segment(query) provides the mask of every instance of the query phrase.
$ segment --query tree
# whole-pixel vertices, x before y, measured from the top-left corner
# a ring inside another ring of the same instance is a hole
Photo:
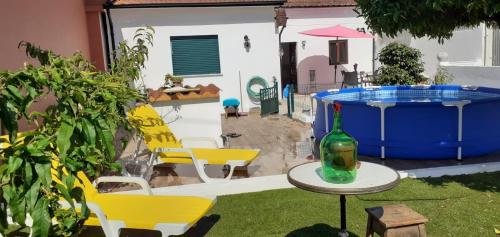
[[[89,214],[82,189],[75,185],[78,179],[77,172],[83,171],[90,177],[98,176],[100,172],[106,169],[119,169],[118,164],[114,163],[116,154],[114,143],[117,128],[128,126],[125,116],[125,108],[143,97],[136,89],[129,87],[133,80],[141,79],[140,73],[148,54],[146,45],[152,43],[152,30],[139,29],[134,39],[135,46],[129,47],[122,41],[116,54],[117,61],[113,63],[111,72],[98,72],[79,52],[70,57],[63,57],[25,42],[20,43],[20,47],[24,47],[28,56],[36,58],[40,61],[40,66],[26,65],[23,69],[14,72],[0,71],[0,119],[3,127],[8,132],[7,147],[0,150],[0,236],[17,236],[9,232],[18,230],[7,224],[8,216],[20,228],[26,228],[26,218],[29,214],[33,220],[33,225],[30,231],[33,236],[76,236]],[[49,92],[55,95],[57,102],[44,111],[29,112],[30,106]],[[22,117],[33,123],[38,123],[38,118],[44,120],[33,130],[19,135],[18,124]],[[70,204],[70,208],[64,208],[59,204],[60,199]],[[81,204],[81,209],[77,209],[75,203]]]
[[[427,79],[420,74],[424,72],[424,65],[421,59],[422,54],[418,50],[399,43],[393,42],[384,47],[379,54],[379,61],[383,64],[379,69],[378,76],[374,79],[373,83],[379,85],[409,85],[423,83]]]
[[[494,0],[465,0],[461,1],[453,0],[428,0],[422,1],[400,0],[357,0],[357,5],[356,12],[362,17],[364,17],[369,28],[379,35],[386,35],[392,37],[406,30],[414,36],[419,37],[427,36],[431,38],[437,38],[440,42],[451,37],[454,29],[461,27],[473,27],[478,25],[483,22],[489,25],[500,24],[500,1]]]

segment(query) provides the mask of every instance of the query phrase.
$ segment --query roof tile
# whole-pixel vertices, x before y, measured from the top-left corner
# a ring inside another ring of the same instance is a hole
[[[172,6],[179,5],[194,5],[192,6],[201,5],[226,5],[230,4],[253,5],[259,4],[274,3],[279,2],[283,3],[287,0],[115,0],[112,4],[116,6],[135,5],[174,5]]]
[[[287,0],[287,1],[284,6],[287,7],[291,8],[310,7],[329,7],[350,6],[355,6],[356,4],[355,0]]]

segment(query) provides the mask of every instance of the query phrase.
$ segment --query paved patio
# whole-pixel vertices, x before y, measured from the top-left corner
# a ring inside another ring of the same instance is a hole
[[[284,174],[293,166],[315,160],[311,152],[311,129],[309,125],[289,118],[284,115],[274,115],[263,118],[257,113],[251,113],[247,116],[236,117],[223,118],[223,134],[234,133],[242,135],[235,138],[230,138],[226,143],[225,148],[257,148],[261,150],[261,155],[248,167],[236,170],[233,179]],[[360,160],[384,164],[398,170],[407,170],[433,167],[450,166],[469,164],[475,164],[500,161],[500,152],[486,156],[466,159],[462,161],[448,160],[429,161],[425,160],[404,160],[388,159],[383,161],[378,158],[359,156]],[[200,183],[193,165],[182,165],[164,164],[155,167],[150,182],[153,187],[161,187],[185,184]],[[206,168],[209,176],[222,178],[224,174],[222,166],[210,166]],[[133,138],[122,156],[126,163],[137,144]],[[146,153],[140,159],[147,159]],[[143,143],[140,148],[145,149]]]
[[[246,148],[261,149],[261,154],[252,164],[245,168],[236,170],[233,178],[252,177],[282,174],[287,172],[290,167],[306,162],[311,153],[310,138],[310,126],[298,121],[293,120],[281,115],[274,115],[262,118],[257,113],[250,113],[248,116],[223,118],[223,134],[234,133],[242,135],[235,138],[229,138],[225,145],[226,148]],[[196,183],[200,182],[192,165],[185,165],[179,164],[175,165],[167,164],[155,166],[150,184],[154,187],[159,187],[175,185]],[[223,166],[209,166],[206,169],[209,176],[214,177],[224,177]],[[122,155],[123,162],[127,163],[136,146],[136,140],[133,138]],[[146,153],[139,158],[144,160],[148,158]],[[145,149],[144,144],[141,144],[141,150]]]

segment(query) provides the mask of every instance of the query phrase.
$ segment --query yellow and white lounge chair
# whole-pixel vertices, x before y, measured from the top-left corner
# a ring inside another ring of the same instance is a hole
[[[120,230],[124,228],[152,230],[156,230],[161,232],[162,236],[179,235],[183,234],[201,219],[211,208],[215,204],[216,198],[188,196],[172,196],[152,195],[152,192],[148,184],[144,179],[136,177],[125,177],[117,176],[101,177],[95,180],[93,184],[89,181],[83,172],[79,172],[78,176],[81,181],[86,198],[86,203],[92,214],[84,224],[88,226],[101,226],[106,236],[107,237],[119,237]],[[118,182],[135,183],[140,185],[145,195],[102,193],[100,193],[96,190],[95,185],[105,182]]]
[[[209,211],[216,201],[216,197],[172,196],[154,195],[149,185],[144,179],[137,177],[130,177],[116,176],[100,177],[92,183],[83,172],[79,172],[77,177],[81,180],[75,184],[80,186],[84,191],[86,199],[86,203],[91,213],[90,217],[84,224],[88,226],[101,226],[106,237],[119,237],[120,230],[124,228],[152,230],[156,230],[161,232],[162,236],[179,235],[183,234],[201,219]],[[100,183],[111,182],[134,183],[140,185],[145,195],[103,193],[99,193],[95,187]],[[0,149],[5,149],[10,145],[5,136],[0,136]],[[63,206],[70,207],[66,201],[60,201]],[[53,162],[53,166],[57,166],[57,162]],[[54,181],[58,178],[53,176]],[[53,168],[52,172],[56,172]]]
[[[259,156],[260,150],[256,149],[219,149],[215,140],[211,138],[184,138],[178,141],[174,135],[154,108],[147,104],[136,107],[128,112],[128,119],[142,135],[141,140],[143,140],[151,154],[148,164],[148,170],[154,165],[162,163],[178,163],[188,164],[192,163],[195,167],[201,179],[205,182],[213,182],[223,180],[229,180],[232,176],[234,172],[234,168],[238,166],[246,166]],[[206,164],[213,165],[229,165],[229,172],[225,179],[216,179],[208,177],[204,169]],[[193,141],[204,141],[212,144],[211,148],[189,148],[182,145]],[[138,156],[137,155],[141,141],[139,140],[134,159]]]

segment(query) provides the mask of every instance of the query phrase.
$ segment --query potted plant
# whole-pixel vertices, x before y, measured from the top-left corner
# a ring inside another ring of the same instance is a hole
[[[165,77],[165,87],[169,87],[167,86],[170,85],[173,87],[183,87],[183,82],[184,78],[179,76],[174,76],[171,74],[167,74]]]

